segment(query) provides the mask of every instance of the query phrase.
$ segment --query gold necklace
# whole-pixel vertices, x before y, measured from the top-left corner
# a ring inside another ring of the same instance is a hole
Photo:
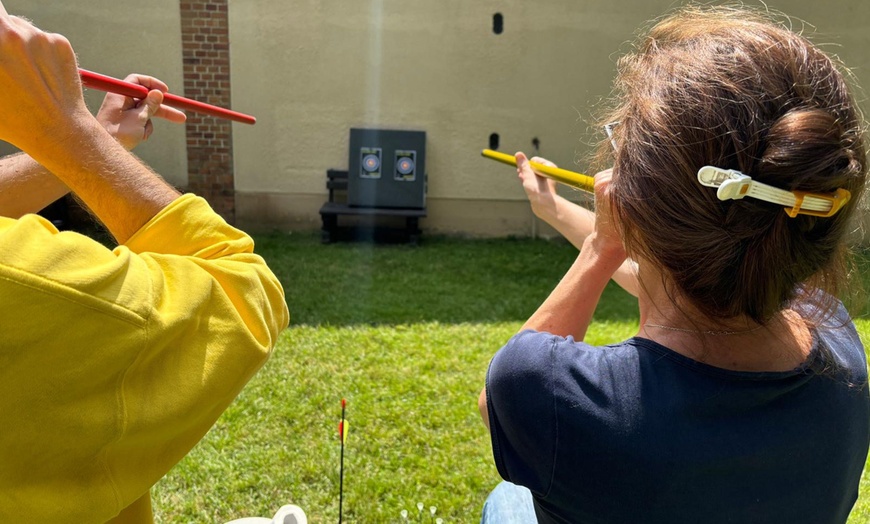
[[[742,334],[751,333],[764,327],[763,325],[759,325],[753,328],[745,330],[697,330],[681,328],[649,323],[645,323],[643,327],[654,327],[672,331],[690,333],[705,334],[715,336],[721,336]]]

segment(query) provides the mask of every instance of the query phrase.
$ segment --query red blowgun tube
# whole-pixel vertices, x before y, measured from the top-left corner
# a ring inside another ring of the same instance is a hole
[[[137,99],[144,99],[150,91],[146,87],[82,69],[78,69],[83,86],[97,90],[119,94]],[[256,123],[256,118],[253,116],[164,92],[164,104],[178,109],[205,114],[246,124],[252,125]]]

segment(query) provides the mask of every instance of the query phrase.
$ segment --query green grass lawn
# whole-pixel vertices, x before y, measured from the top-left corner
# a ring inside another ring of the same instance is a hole
[[[302,505],[312,523],[338,522],[339,448],[337,433],[341,397],[348,399],[349,434],[345,458],[344,522],[399,523],[402,508],[417,516],[416,503],[435,507],[445,523],[477,522],[482,501],[499,480],[491,458],[489,441],[475,406],[489,359],[538,306],[572,262],[577,252],[566,243],[535,240],[469,240],[426,238],[420,247],[352,243],[321,245],[317,236],[295,234],[258,237],[257,248],[284,284],[291,313],[291,327],[283,333],[274,355],[196,448],[153,489],[156,522],[220,523],[244,516],[270,516],[284,503]],[[607,290],[586,339],[592,343],[615,342],[633,335],[638,323],[636,301],[612,284]],[[860,498],[849,524],[870,523],[870,480],[866,468]],[[870,342],[870,320],[858,320],[863,339]]]

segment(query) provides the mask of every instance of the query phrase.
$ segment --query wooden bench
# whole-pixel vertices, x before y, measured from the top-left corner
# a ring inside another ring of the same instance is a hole
[[[419,219],[426,217],[426,209],[377,208],[349,206],[347,203],[348,171],[328,169],[326,186],[328,190],[328,200],[319,210],[322,222],[321,239],[323,243],[330,243],[336,240],[339,229],[338,216],[393,217],[404,218],[405,226],[403,230],[409,243],[417,246],[421,233],[419,226]]]

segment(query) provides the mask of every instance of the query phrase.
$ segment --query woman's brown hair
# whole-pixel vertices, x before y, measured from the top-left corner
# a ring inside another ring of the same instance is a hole
[[[640,39],[634,52],[620,59],[615,89],[616,105],[609,118],[621,122],[614,132],[618,144],[612,187],[612,207],[630,255],[660,266],[672,286],[707,318],[723,320],[743,315],[764,324],[799,295],[820,289],[835,298],[845,285],[847,251],[845,238],[865,180],[866,164],[862,119],[843,74],[832,59],[801,36],[759,14],[733,8],[685,8],[660,21]],[[756,180],[781,189],[829,193],[843,187],[852,193],[853,199],[833,217],[787,216],[782,206],[754,199],[718,201],[715,190],[699,185],[696,172],[705,164],[740,171]]]

